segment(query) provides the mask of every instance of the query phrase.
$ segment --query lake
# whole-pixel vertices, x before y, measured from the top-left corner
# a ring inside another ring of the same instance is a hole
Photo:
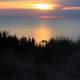
[[[48,40],[52,37],[61,36],[65,36],[65,37],[69,36],[74,39],[77,39],[80,35],[80,20],[78,19],[69,19],[71,20],[67,19],[61,19],[57,20],[59,19],[52,20],[48,20],[34,19],[0,19],[0,30],[8,30],[12,36],[12,34],[15,34],[19,37],[23,36],[27,37],[31,36],[29,37],[34,37],[36,40],[38,42],[42,40]]]

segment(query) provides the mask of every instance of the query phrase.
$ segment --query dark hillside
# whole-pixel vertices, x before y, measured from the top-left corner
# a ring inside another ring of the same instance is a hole
[[[16,35],[9,35],[9,33],[5,31],[1,32],[0,33],[0,75],[0,80],[80,80],[80,40],[75,41],[77,42],[70,40],[72,39],[66,38],[62,38],[62,37],[58,39],[51,39],[47,42],[46,42],[45,46],[37,45],[35,40],[33,39],[35,38],[30,39],[32,38],[21,37],[23,38],[18,39]]]

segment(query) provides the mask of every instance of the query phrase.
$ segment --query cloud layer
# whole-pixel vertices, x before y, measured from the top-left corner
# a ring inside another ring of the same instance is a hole
[[[19,17],[24,18],[32,18],[30,17],[35,18],[35,17],[48,18],[80,18],[80,0],[60,0],[58,1],[54,0],[56,1],[50,0],[52,1],[49,0],[50,3],[51,1],[53,5],[56,4],[60,5],[61,6],[56,9],[57,10],[48,11],[44,11],[40,12],[40,15],[39,12],[35,11],[37,10],[29,10],[25,9],[25,6],[29,6],[25,4],[25,1],[32,2],[34,2],[33,0],[24,0],[26,1],[21,0],[15,1],[17,0],[0,0],[0,17],[6,17],[4,16],[9,17],[13,17],[17,18],[15,17],[21,18]],[[47,1],[48,3],[48,0],[44,0],[44,2]],[[35,2],[38,1],[37,2],[42,0],[37,0]],[[17,10],[14,8],[19,8]],[[7,3],[8,6],[6,6]],[[7,9],[7,10],[4,9],[8,8]],[[15,6],[18,5],[17,7]],[[9,9],[10,7],[10,11]]]

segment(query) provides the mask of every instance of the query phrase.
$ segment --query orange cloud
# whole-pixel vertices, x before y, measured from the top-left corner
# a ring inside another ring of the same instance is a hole
[[[18,8],[22,9],[27,8],[25,9],[30,8],[33,7],[31,5],[33,4],[26,2],[0,2],[0,9],[7,9]]]
[[[64,10],[80,10],[80,6],[70,6],[62,8]]]
[[[64,16],[41,16],[38,18],[43,19],[64,19]]]
[[[28,1],[20,1],[8,2],[0,2],[0,9],[34,9],[34,4],[49,4],[53,6],[54,7],[59,7],[59,5],[57,4],[52,4],[45,0],[42,2],[40,2],[36,1],[38,2]]]

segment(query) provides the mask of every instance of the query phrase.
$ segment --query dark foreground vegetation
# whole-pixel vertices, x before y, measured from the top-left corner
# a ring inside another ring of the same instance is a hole
[[[0,32],[0,80],[80,80],[80,40],[74,41],[68,38],[63,38],[63,37],[55,39],[49,39],[51,40],[47,42],[45,41],[42,41],[43,45],[46,42],[46,43],[45,46],[37,45],[33,37],[32,39],[23,37],[19,39],[15,36],[17,35],[12,36],[10,35],[5,31],[4,32]]]

